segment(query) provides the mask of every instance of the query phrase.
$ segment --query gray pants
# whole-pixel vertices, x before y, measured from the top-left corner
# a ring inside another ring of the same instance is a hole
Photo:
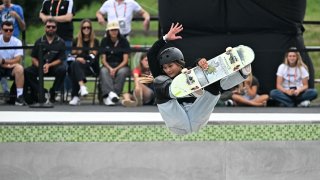
[[[223,90],[227,90],[230,89],[244,81],[247,78],[245,78],[241,75],[239,71],[237,71],[226,77],[221,79],[220,82],[220,86],[221,86]]]
[[[166,125],[170,131],[176,134],[183,135],[190,133],[199,131],[200,128],[206,125],[209,119],[211,114],[213,111],[216,104],[219,99],[220,95],[215,96],[210,93],[205,91],[203,95],[197,98],[194,103],[182,104],[178,103],[177,99],[173,99],[165,103],[157,105],[160,113]]]
[[[116,73],[115,77],[111,77],[108,69],[104,67],[102,68],[101,68],[99,76],[101,87],[102,96],[106,97],[109,93],[111,91],[115,92],[118,96],[122,93],[123,88],[126,78],[126,77],[130,76],[130,70],[128,66],[127,66],[120,68]]]

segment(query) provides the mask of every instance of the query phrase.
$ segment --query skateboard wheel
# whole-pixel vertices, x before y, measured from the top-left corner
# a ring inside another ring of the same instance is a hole
[[[228,52],[232,51],[232,47],[227,47],[226,50],[226,52]]]
[[[180,71],[185,74],[186,72],[187,74],[188,69],[186,68],[184,68]]]

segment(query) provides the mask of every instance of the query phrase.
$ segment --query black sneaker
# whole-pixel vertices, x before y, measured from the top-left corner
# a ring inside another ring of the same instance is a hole
[[[26,103],[23,96],[21,95],[18,97],[17,98],[15,102],[15,105],[22,106],[26,105]]]
[[[56,95],[55,91],[52,89],[51,88],[49,92],[50,96],[49,100],[51,103],[55,103],[57,101],[55,99]]]

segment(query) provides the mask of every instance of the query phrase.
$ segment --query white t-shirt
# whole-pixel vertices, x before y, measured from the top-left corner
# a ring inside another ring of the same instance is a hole
[[[23,49],[0,49],[0,59],[5,59],[5,60],[9,59],[13,59],[15,57],[19,56],[23,56]],[[13,36],[11,37],[9,42],[5,42],[3,39],[3,35],[0,35],[0,47],[18,46],[22,46],[22,42],[17,38]]]
[[[286,89],[290,89],[290,87],[302,87],[303,85],[302,80],[305,78],[309,77],[309,74],[306,68],[302,66],[300,68],[298,67],[289,67],[289,66],[285,64],[281,64],[278,69],[277,74],[277,76],[279,76],[283,78],[283,81],[282,86]]]
[[[119,21],[120,29],[120,33],[124,35],[130,33],[131,31],[131,22],[134,14],[138,12],[142,9],[141,7],[136,1],[132,0],[125,0],[121,3],[120,4],[115,0],[106,0],[99,10],[102,14],[107,14],[107,21],[114,21],[118,20]]]

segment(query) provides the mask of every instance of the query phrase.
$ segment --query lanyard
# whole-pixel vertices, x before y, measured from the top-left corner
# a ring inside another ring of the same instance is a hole
[[[293,82],[294,83],[296,83],[297,69],[297,67],[295,67],[295,68],[293,79],[294,77]],[[288,69],[288,75],[287,73],[288,80],[288,84],[290,88],[290,80],[289,71],[289,67]]]
[[[118,15],[116,7],[116,2],[114,2],[114,9],[117,19],[118,17]],[[123,18],[127,17],[126,16],[126,3],[124,3],[124,9]]]
[[[60,6],[62,0],[59,0],[59,1],[56,8],[55,16],[58,16],[58,14]],[[51,0],[50,10],[50,14],[52,17],[52,11],[54,0]]]

